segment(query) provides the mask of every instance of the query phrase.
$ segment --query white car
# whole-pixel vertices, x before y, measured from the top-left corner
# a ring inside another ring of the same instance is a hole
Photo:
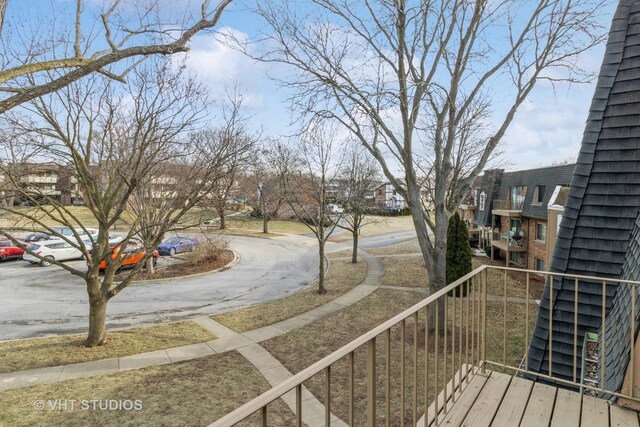
[[[98,235],[98,229],[92,228],[86,228],[86,231],[80,227],[75,228],[75,230],[78,235],[84,240],[90,240],[89,235],[95,239]],[[67,227],[52,227],[52,230],[61,235],[70,238],[74,237],[72,229]],[[54,234],[49,240],[62,240],[60,237]],[[83,238],[87,237],[87,239]]]
[[[28,247],[29,250],[45,258],[41,260],[41,259],[27,252],[24,253],[23,260],[27,261],[33,264],[39,264],[46,267],[51,265],[51,260],[62,261],[82,258],[83,256],[82,252],[68,243],[60,240],[47,240],[49,241],[35,242],[31,243]]]

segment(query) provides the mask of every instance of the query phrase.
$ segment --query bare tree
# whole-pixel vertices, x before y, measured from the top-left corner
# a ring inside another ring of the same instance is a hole
[[[319,270],[318,293],[322,294],[326,293],[325,284],[325,246],[328,239],[335,230],[336,225],[340,218],[332,218],[326,208],[329,200],[328,185],[336,176],[339,169],[339,163],[336,158],[337,153],[335,137],[335,131],[316,123],[303,133],[298,147],[294,148],[280,143],[277,147],[275,165],[284,190],[287,203],[294,215],[306,225],[316,238],[318,244],[319,264]]]
[[[221,230],[226,229],[226,213],[230,199],[238,188],[238,180],[242,169],[247,166],[250,155],[261,135],[248,132],[248,117],[244,115],[243,106],[243,97],[238,87],[227,88],[227,94],[222,113],[223,126],[206,134],[210,140],[215,140],[228,147],[234,147],[225,164],[225,173],[202,201],[201,205],[214,208],[218,214]]]
[[[86,260],[86,267],[80,268],[52,259],[46,260],[85,280],[89,302],[89,327],[86,346],[96,346],[104,343],[106,331],[106,315],[108,302],[131,284],[134,275],[152,255],[151,251],[146,252],[144,262],[138,264],[117,284],[113,278],[124,260],[112,256],[111,228],[126,215],[130,215],[130,201],[145,182],[151,179],[157,169],[180,160],[198,172],[199,181],[194,179],[181,196],[180,204],[163,217],[167,222],[159,225],[160,218],[147,223],[143,215],[133,213],[130,228],[120,243],[124,248],[135,235],[150,228],[154,230],[146,244],[150,249],[159,243],[164,231],[181,218],[215,181],[221,152],[215,147],[190,143],[186,135],[201,117],[205,103],[199,86],[167,66],[151,66],[135,71],[125,90],[115,87],[109,79],[97,76],[73,83],[49,96],[32,101],[28,108],[35,122],[17,114],[9,115],[6,120],[23,132],[46,138],[48,142],[40,155],[62,168],[66,168],[77,183],[82,200],[95,219],[99,233],[88,245],[76,227],[90,234],[71,209],[43,189],[21,185],[20,176],[14,176],[9,169],[2,170],[22,197],[36,208],[0,207],[15,219],[13,226],[0,229],[0,233],[17,242],[20,233],[37,227],[47,231],[78,250]],[[52,224],[70,228],[71,237],[54,228]],[[43,259],[39,254],[27,249],[34,256]]]
[[[341,184],[337,200],[343,207],[342,218],[338,226],[348,231],[352,234],[353,247],[352,252],[352,263],[357,263],[358,243],[359,235],[362,227],[379,221],[367,214],[373,205],[372,197],[380,176],[378,163],[373,158],[362,146],[351,145],[348,149],[339,180]]]
[[[249,198],[253,206],[254,210],[263,221],[263,233],[268,233],[268,224],[271,219],[277,216],[280,209],[286,202],[285,195],[282,184],[282,180],[278,179],[275,166],[278,159],[278,145],[272,141],[264,143],[261,147],[256,147],[250,157],[249,163],[248,172],[244,179],[245,185],[245,191],[250,195]]]
[[[591,77],[576,63],[580,54],[602,41],[604,32],[598,21],[599,9],[607,0],[543,0],[521,1],[455,0],[398,1],[368,0],[314,0],[310,6],[288,1],[259,3],[258,11],[268,24],[271,32],[263,34],[257,51],[241,43],[238,48],[263,61],[289,64],[294,72],[285,82],[292,92],[291,105],[304,117],[325,117],[339,121],[379,162],[387,178],[408,203],[433,291],[445,286],[446,236],[448,220],[466,194],[475,177],[481,172],[512,122],[518,109],[540,80],[581,82]],[[481,136],[482,148],[463,172],[455,176],[455,157],[465,118],[473,117],[470,110],[486,102],[496,111],[490,133]],[[435,218],[423,209],[420,182],[425,179],[420,167],[429,167]],[[402,178],[395,177],[396,170],[401,170]]]
[[[96,72],[121,82],[142,59],[154,55],[168,55],[188,51],[188,43],[197,34],[215,27],[225,9],[233,0],[222,0],[211,5],[211,0],[201,0],[198,8],[191,11],[182,10],[177,15],[172,7],[153,0],[143,0],[135,2],[123,2],[119,0],[104,1],[101,7],[93,1],[77,0],[69,5],[52,4],[52,9],[44,11],[46,17],[39,16],[37,11],[31,11],[27,19],[42,19],[35,25],[25,25],[20,16],[14,15],[11,6],[14,2],[0,0],[0,47],[0,94],[5,95],[0,101],[0,114],[19,105],[62,88],[83,77]]]

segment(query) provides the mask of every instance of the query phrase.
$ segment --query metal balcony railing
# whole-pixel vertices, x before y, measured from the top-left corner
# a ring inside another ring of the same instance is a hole
[[[496,243],[498,246],[502,247],[519,248],[526,247],[526,237],[525,233],[520,231],[521,232],[492,232],[492,243]]]
[[[524,203],[518,203],[517,205],[513,206],[510,202],[509,200],[494,200],[493,203],[493,210],[510,211],[521,211],[522,209],[522,204]]]
[[[482,266],[477,269],[349,343],[213,423],[213,427],[232,426],[250,417],[258,417],[260,426],[268,425],[269,405],[287,393],[295,393],[295,408],[291,425],[303,426],[303,385],[317,375],[323,376],[323,391],[319,397],[324,406],[324,422],[328,427],[335,418],[332,398],[338,390],[346,394],[346,406],[341,408],[343,419],[348,425],[401,425],[438,425],[474,377],[489,368],[514,373],[524,373],[578,388],[629,398],[640,402],[631,395],[624,395],[614,390],[606,390],[604,384],[606,360],[603,352],[600,366],[600,384],[592,385],[582,384],[578,374],[578,344],[582,339],[575,328],[573,343],[573,378],[569,380],[530,371],[527,356],[531,321],[534,317],[529,311],[530,278],[543,274],[553,283],[554,277],[575,280],[575,306],[574,325],[578,324],[578,288],[583,281],[601,283],[604,303],[607,285],[632,286],[631,330],[635,330],[635,298],[637,282],[489,266]],[[517,331],[524,339],[521,351],[513,358],[512,319],[507,319],[509,270],[525,275],[524,331]],[[491,304],[492,316],[502,310],[502,324],[496,327],[495,318],[491,330],[487,329],[487,304]],[[549,372],[553,372],[553,313],[549,318]],[[605,313],[603,308],[600,341],[601,348],[606,348]],[[631,361],[634,357],[634,333],[631,337]],[[634,390],[633,376],[631,371],[631,386],[627,389]],[[488,286],[494,294],[488,299]],[[392,383],[400,386],[394,390]],[[495,296],[497,290],[503,295]]]

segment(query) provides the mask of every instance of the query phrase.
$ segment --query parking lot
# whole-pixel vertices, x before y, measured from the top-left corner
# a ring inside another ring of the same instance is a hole
[[[223,272],[192,277],[145,282],[130,286],[108,304],[108,326],[115,327],[148,324],[205,314],[210,314],[283,296],[312,282],[316,276],[317,254],[313,245],[290,243],[274,240],[229,236],[230,247],[240,255],[240,261],[235,267]],[[42,267],[20,260],[0,262],[0,340],[24,338],[54,334],[86,331],[87,326],[88,308],[86,287],[83,280],[56,266]],[[83,260],[68,261],[69,265],[82,268]],[[168,261],[164,258],[159,261],[159,265]]]

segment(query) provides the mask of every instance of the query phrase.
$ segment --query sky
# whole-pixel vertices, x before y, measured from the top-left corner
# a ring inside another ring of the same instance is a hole
[[[501,146],[500,166],[508,170],[530,169],[568,160],[575,161],[579,150],[585,123],[596,82],[595,78],[588,84],[558,84],[554,87],[546,81],[540,81],[529,98],[521,107],[505,136]],[[216,41],[214,36],[200,36],[193,44],[189,59],[189,67],[196,71],[205,81],[213,82],[232,75],[246,91],[254,119],[259,122],[271,133],[287,132],[290,115],[286,107],[285,100],[280,96],[277,84],[269,79],[267,75],[279,77],[287,74],[287,68],[257,63]],[[245,36],[261,29],[261,22],[246,9],[243,3],[238,3],[222,18],[222,27],[241,36]],[[604,52],[604,44],[582,55],[579,61],[583,67],[597,75]],[[601,11],[602,21],[607,29],[616,6],[614,1],[610,6]]]
[[[595,80],[589,84],[558,85],[554,88],[546,81],[539,82],[527,101],[523,104],[506,134],[500,147],[501,152],[500,165],[508,170],[520,170],[546,166],[556,162],[576,159],[595,84]],[[212,93],[214,100],[223,98],[225,84],[237,84],[244,94],[244,105],[254,127],[264,129],[265,134],[273,136],[293,133],[293,128],[289,126],[291,116],[281,89],[271,77],[285,78],[290,71],[286,67],[256,62],[219,42],[214,33],[197,35],[191,43],[191,50],[186,60],[187,66]],[[253,2],[247,0],[236,0],[223,15],[218,29],[232,32],[239,37],[246,37],[263,29],[264,25],[258,17],[251,13],[248,6]],[[70,0],[10,0],[10,7],[14,7],[14,14],[28,12],[40,4],[56,7],[71,4]],[[580,65],[597,74],[604,51],[603,45],[584,54],[580,59]],[[196,4],[196,0],[159,0],[177,11]],[[609,7],[601,11],[602,20],[607,29],[617,2],[613,2]],[[88,3],[101,4],[104,0],[88,0]]]

